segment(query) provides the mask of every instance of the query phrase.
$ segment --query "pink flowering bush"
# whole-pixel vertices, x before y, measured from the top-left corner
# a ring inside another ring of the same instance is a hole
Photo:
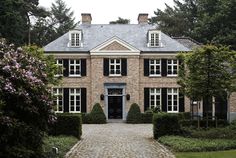
[[[42,157],[42,139],[48,128],[49,124],[56,120],[52,109],[53,103],[51,95],[51,89],[48,85],[56,84],[57,80],[53,77],[58,68],[54,64],[54,59],[50,56],[44,56],[43,51],[34,46],[32,47],[18,48],[15,52],[13,45],[7,46],[5,40],[0,39],[0,130],[0,157],[22,157],[27,158],[36,157]]]

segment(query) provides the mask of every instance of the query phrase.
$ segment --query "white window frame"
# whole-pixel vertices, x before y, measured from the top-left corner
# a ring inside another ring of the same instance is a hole
[[[69,77],[81,77],[81,59],[69,59]],[[76,67],[79,66],[79,74],[76,74]],[[74,66],[73,72],[75,73],[73,74],[71,74],[71,66]],[[75,61],[74,62],[72,65],[71,61]],[[79,63],[76,63],[76,61],[79,61]]]
[[[148,36],[148,41],[149,39],[148,43],[148,47],[162,47],[161,40],[161,31],[157,30],[151,30],[153,31],[149,31]],[[158,44],[157,42],[158,39]]]
[[[151,106],[155,107],[159,106],[159,107],[161,111],[161,104],[162,100],[161,95],[162,91],[161,88],[150,88],[149,91],[149,105],[150,107],[149,108],[153,107]],[[161,97],[160,98],[159,101],[159,105],[157,105],[157,96]],[[152,101],[151,96],[154,96],[154,101],[153,99],[154,103],[152,106]]]
[[[155,77],[160,77],[161,75],[161,63],[161,59],[150,59],[149,62],[149,76],[153,77],[157,76]],[[154,74],[151,74],[151,66],[154,66]],[[160,73],[158,74],[155,72],[157,71],[156,67],[159,66],[159,71]],[[156,62],[159,61],[159,64]],[[154,63],[151,62],[154,61]]]
[[[81,88],[70,88],[69,91],[69,113],[81,113]],[[76,102],[77,102],[76,98],[78,95],[80,100],[79,101],[79,111],[76,110],[77,105]],[[72,102],[71,98],[73,95],[73,102],[74,104],[75,105],[71,105],[71,100]],[[73,106],[74,108],[74,110],[71,110],[71,107]],[[73,89],[73,94],[72,92]]]
[[[175,76],[173,77],[178,76],[178,71],[179,67],[178,69],[179,65],[179,61],[176,59],[167,59],[167,72],[167,76]],[[174,66],[176,66],[177,67],[176,72],[176,74],[174,74]],[[171,74],[168,73],[169,72],[168,69],[169,65],[171,68]],[[171,63],[168,62],[171,61]],[[176,63],[173,62],[176,61]]]
[[[72,47],[82,47],[82,39],[81,41],[82,37],[82,32],[80,31],[70,31],[69,34],[69,46]]]
[[[61,72],[62,73],[58,74],[59,73],[55,74],[55,77],[63,76],[63,68],[64,70],[63,63],[63,59],[56,59],[56,65],[57,65],[59,69],[62,69],[60,70]],[[62,61],[60,64],[59,61]]]
[[[167,88],[167,112],[170,113],[178,113],[179,111],[179,89],[177,88]],[[174,103],[175,99],[174,101],[174,96],[177,96],[177,100],[175,101],[177,101],[177,105],[175,106],[177,106],[177,110],[174,110]],[[171,96],[171,104],[169,105],[169,100],[168,97],[169,96]],[[170,106],[171,106],[171,110],[169,110],[169,107]],[[176,93],[175,91],[176,89]]]
[[[59,113],[63,113],[64,109],[64,97],[63,88],[53,88],[53,91],[54,101],[56,101],[56,111],[54,112]],[[60,96],[62,96],[61,99],[62,97],[61,101],[62,103],[61,107],[62,105],[62,110],[61,111],[59,110]],[[57,93],[54,92],[55,90],[56,92]]]
[[[116,59],[112,58],[110,59],[109,60],[109,76],[121,76],[122,74],[121,70],[122,72],[122,65],[121,61],[122,63],[121,59]],[[114,66],[114,74],[111,74],[111,67]],[[117,73],[117,70],[120,70],[120,73]],[[118,65],[120,68],[121,69],[117,69]],[[113,59],[114,62],[113,63],[111,62]],[[118,60],[119,62],[120,63],[117,62]]]

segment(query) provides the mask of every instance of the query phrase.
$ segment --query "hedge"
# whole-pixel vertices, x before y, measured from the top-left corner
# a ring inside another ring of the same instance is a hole
[[[181,126],[185,127],[189,127],[193,126],[194,127],[198,127],[198,120],[179,120],[181,121],[179,122]],[[229,125],[227,121],[228,120],[217,120],[217,127],[224,127],[228,125]],[[216,127],[216,120],[208,120],[208,126],[211,127]],[[199,124],[200,122],[200,127],[206,127],[206,120],[199,120],[200,121]]]
[[[178,115],[176,115],[165,113],[158,113],[153,115],[153,130],[154,138],[156,139],[162,136],[167,135],[175,135],[180,133],[180,127],[178,119]]]
[[[57,121],[50,127],[49,134],[54,135],[63,135],[74,136],[80,139],[82,134],[82,118],[80,114],[62,113],[64,114],[57,114]]]
[[[133,124],[137,123],[141,123],[141,113],[139,105],[135,103],[133,103],[130,108],[127,115],[127,119],[126,122],[129,123],[133,123]]]
[[[153,113],[152,111],[148,110],[143,113],[141,113],[141,123],[152,123]]]

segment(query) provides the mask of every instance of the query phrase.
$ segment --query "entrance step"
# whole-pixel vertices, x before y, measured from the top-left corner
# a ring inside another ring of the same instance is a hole
[[[125,123],[125,120],[119,119],[108,119],[107,122],[110,123]]]

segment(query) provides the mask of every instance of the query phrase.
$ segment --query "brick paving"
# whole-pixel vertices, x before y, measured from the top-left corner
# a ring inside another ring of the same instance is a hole
[[[175,156],[168,150],[152,138],[152,124],[137,124],[115,123],[109,123],[101,125],[89,124],[83,124],[83,130],[82,139],[66,154],[65,158],[174,158]]]

